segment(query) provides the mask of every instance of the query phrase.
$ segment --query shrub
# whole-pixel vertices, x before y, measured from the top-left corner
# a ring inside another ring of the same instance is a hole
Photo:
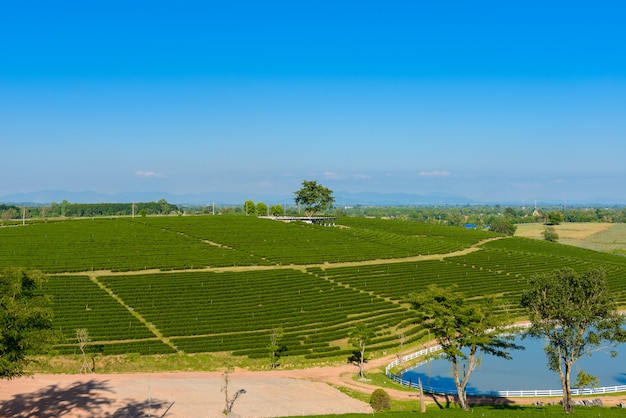
[[[376,389],[372,394],[370,400],[370,404],[375,412],[387,411],[391,409],[391,397],[387,392],[382,389]]]
[[[543,236],[545,240],[549,241],[556,242],[559,240],[559,236],[554,227],[545,227],[542,233]]]

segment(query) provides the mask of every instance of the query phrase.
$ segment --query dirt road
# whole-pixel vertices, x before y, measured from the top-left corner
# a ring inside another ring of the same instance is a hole
[[[0,417],[34,418],[87,417],[119,418],[126,417],[158,417],[179,418],[202,417],[221,417],[226,405],[223,375],[219,372],[174,373],[90,375],[41,375],[0,382]],[[228,395],[231,400],[240,389],[246,391],[238,396],[232,407],[232,416],[245,417],[275,417],[322,414],[365,413],[371,412],[369,405],[343,394],[335,387],[343,387],[369,394],[377,388],[367,383],[353,380],[357,370],[355,365],[344,365],[294,370],[252,371],[235,371],[231,373],[228,388]],[[418,409],[418,393],[396,390],[391,382],[385,390],[395,399],[414,400]],[[380,369],[393,360],[394,355],[372,360],[366,364],[366,370]],[[483,402],[530,404],[538,398],[486,399]],[[620,402],[626,402],[626,396],[605,398],[605,405],[615,405]],[[428,397],[426,403],[444,403],[449,400]]]

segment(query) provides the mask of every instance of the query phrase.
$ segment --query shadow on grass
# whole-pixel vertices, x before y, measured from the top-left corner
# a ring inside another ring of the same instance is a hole
[[[149,408],[153,411],[165,410],[161,413],[152,413],[156,417],[164,417],[171,406],[164,401],[156,400],[148,400],[141,402],[131,401],[115,410],[113,406],[114,400],[107,398],[106,394],[115,392],[108,385],[106,381],[92,380],[85,382],[79,382],[66,387],[61,387],[53,385],[40,389],[32,393],[14,395],[12,399],[2,402],[0,409],[0,417],[31,418],[55,418],[66,415],[73,415],[84,413],[88,416],[96,416],[106,418],[116,418],[136,416],[146,416]]]
[[[489,396],[467,396],[467,402],[470,407],[475,406],[480,406],[481,408],[500,409],[519,409],[520,405],[515,404],[515,402],[505,397]],[[457,395],[443,395],[425,394],[425,397],[433,401],[439,409],[448,409],[455,405],[460,405],[456,396]]]

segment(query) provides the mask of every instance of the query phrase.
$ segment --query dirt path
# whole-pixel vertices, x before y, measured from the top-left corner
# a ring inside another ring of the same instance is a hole
[[[183,372],[175,373],[92,375],[41,375],[0,382],[0,417],[33,418],[82,417],[166,417],[170,418],[207,417],[220,417],[225,406],[224,379],[221,372]],[[228,388],[230,398],[241,389],[245,391],[235,401],[232,408],[233,416],[246,417],[273,417],[326,414],[371,413],[369,405],[345,395],[336,388],[341,387],[369,395],[377,388],[366,382],[353,380],[358,370],[355,365],[343,365],[294,370],[250,371],[238,370],[231,373]],[[415,410],[419,410],[419,395],[417,391],[410,392],[394,388],[395,383],[390,382],[386,389],[393,399],[415,401]],[[479,400],[481,403],[528,404],[539,401],[559,401],[553,398],[491,398]],[[392,355],[368,361],[366,371],[383,370],[396,356]],[[606,406],[613,406],[626,401],[626,395],[603,398]],[[427,396],[425,400],[427,404],[439,403],[443,405],[454,400]]]
[[[88,276],[95,278],[101,276],[126,276],[135,275],[158,274],[186,273],[191,272],[238,272],[268,270],[278,270],[283,269],[304,271],[309,268],[319,268],[323,269],[330,268],[355,267],[371,265],[388,264],[434,260],[440,260],[445,258],[466,255],[481,249],[480,246],[491,241],[501,239],[506,239],[506,237],[493,237],[481,241],[467,248],[449,253],[444,253],[385,259],[379,259],[345,262],[295,265],[297,264],[281,265],[263,265],[243,266],[221,267],[209,267],[179,270],[170,270],[150,269],[134,271],[121,271],[99,270],[79,272],[57,273],[51,275],[56,276]]]
[[[504,237],[496,237],[483,240],[465,249],[449,253],[423,255],[401,258],[368,260],[351,262],[330,263],[303,265],[259,266],[209,267],[184,270],[162,270],[154,269],[137,271],[117,272],[106,270],[65,273],[59,273],[54,275],[73,276],[88,276],[90,280],[127,310],[152,333],[154,337],[175,351],[182,353],[169,339],[163,335],[159,329],[151,325],[139,312],[135,311],[120,297],[114,294],[112,290],[107,288],[98,278],[102,276],[115,276],[155,274],[167,274],[191,272],[236,272],[283,269],[298,270],[304,272],[309,268],[317,267],[321,269],[343,267],[352,267],[422,261],[429,260],[440,260],[444,258],[465,255],[480,250],[481,245],[491,241],[503,238]],[[213,242],[205,241],[210,245],[220,245]],[[107,341],[100,342],[106,344],[113,342]]]

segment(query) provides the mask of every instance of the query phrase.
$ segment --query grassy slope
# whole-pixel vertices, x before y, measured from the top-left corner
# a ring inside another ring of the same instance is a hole
[[[463,291],[474,294],[482,289],[506,288],[508,300],[514,303],[526,276],[535,271],[532,263],[540,261],[543,269],[575,264],[583,266],[610,262],[620,278],[626,273],[622,257],[605,256],[594,261],[593,253],[540,241],[508,239],[478,246],[483,249],[468,256],[450,257],[443,261],[406,262],[402,257],[424,254],[425,243],[437,248],[440,253],[476,246],[489,233],[412,222],[353,218],[338,221],[349,228],[334,228],[286,224],[252,218],[198,216],[109,221],[70,221],[53,226],[42,224],[26,228],[0,229],[0,247],[5,249],[0,264],[15,263],[26,259],[33,244],[42,258],[53,253],[55,262],[63,255],[71,259],[68,265],[74,271],[86,270],[83,280],[88,281],[87,273],[110,287],[122,301],[108,304],[119,310],[120,324],[134,332],[133,314],[160,330],[180,328],[175,324],[165,324],[148,305],[171,306],[181,296],[179,312],[194,311],[179,318],[185,323],[198,322],[202,303],[192,305],[181,287],[142,302],[140,296],[150,296],[151,284],[131,271],[122,273],[125,282],[144,283],[136,296],[108,271],[90,272],[93,258],[124,270],[137,265],[141,271],[145,266],[131,257],[123,260],[118,256],[140,248],[144,259],[165,270],[160,272],[139,271],[145,276],[178,278],[183,283],[200,286],[214,274],[224,274],[232,284],[254,277],[245,268],[257,270],[257,276],[267,281],[285,276],[285,268],[330,287],[328,291],[313,290],[309,294],[334,303],[340,320],[336,327],[343,332],[339,337],[331,324],[285,330],[294,347],[312,340],[344,349],[335,357],[306,359],[301,356],[283,357],[285,368],[345,360],[346,339],[342,338],[354,321],[372,322],[378,314],[384,320],[377,324],[379,343],[373,347],[373,355],[396,352],[399,333],[414,329],[402,311],[382,317],[383,310],[406,307],[404,295],[412,289],[418,289],[432,282],[458,282]],[[247,321],[260,321],[275,301],[280,301],[288,286],[279,285],[271,292],[260,290],[250,297],[256,298],[262,293],[268,300],[255,302],[254,306],[239,297],[248,294],[240,291],[227,299],[241,308]],[[68,344],[72,342],[73,329],[85,326],[87,315],[94,321],[105,308],[68,299],[68,303],[75,302],[71,312],[57,312],[57,320],[63,324]],[[365,316],[362,309],[346,310],[346,303],[340,299],[348,290],[366,303],[380,304],[381,314],[369,313]],[[212,265],[211,257],[223,260],[229,257],[243,269],[238,274],[194,269],[194,265]],[[599,239],[597,229],[602,224],[584,224],[578,232],[572,231],[565,235]],[[226,316],[228,308],[211,314],[215,320],[232,324],[231,335],[248,331]],[[322,261],[330,254],[340,254],[341,260],[368,261],[368,266],[343,266]],[[171,364],[159,362],[158,369],[191,369],[194,362],[181,361],[173,354]],[[260,369],[268,360],[236,357],[237,365]],[[223,364],[223,353],[215,352],[201,368],[214,368]],[[125,361],[113,358],[99,360],[106,371],[114,371],[117,364]],[[170,332],[169,337],[213,333],[193,330]],[[307,312],[306,305],[298,304],[292,314],[285,312],[290,319]],[[91,326],[95,341],[115,340],[109,336],[98,335],[96,323]],[[144,339],[135,344],[119,342],[120,351],[142,346]],[[137,365],[141,361],[133,354],[128,356],[138,369],[145,370],[149,365]],[[55,271],[66,261],[60,258],[57,263],[46,262]],[[277,327],[282,323],[280,308],[275,315]],[[258,353],[263,354],[266,341],[261,338]],[[226,289],[214,281],[216,293]],[[83,283],[96,293],[95,283]],[[187,268],[180,272],[170,272],[168,268]],[[102,297],[110,298],[109,293],[103,290]],[[534,226],[539,235],[543,226]],[[68,290],[64,282],[60,292]],[[619,233],[611,239],[621,240]],[[212,298],[205,295],[205,303]]]
[[[563,223],[563,224],[553,226],[559,235],[559,243],[581,247],[604,252],[626,255],[626,224],[586,223]],[[535,223],[529,224],[519,224],[515,236],[539,239],[543,239],[541,234],[545,227],[543,224]]]

